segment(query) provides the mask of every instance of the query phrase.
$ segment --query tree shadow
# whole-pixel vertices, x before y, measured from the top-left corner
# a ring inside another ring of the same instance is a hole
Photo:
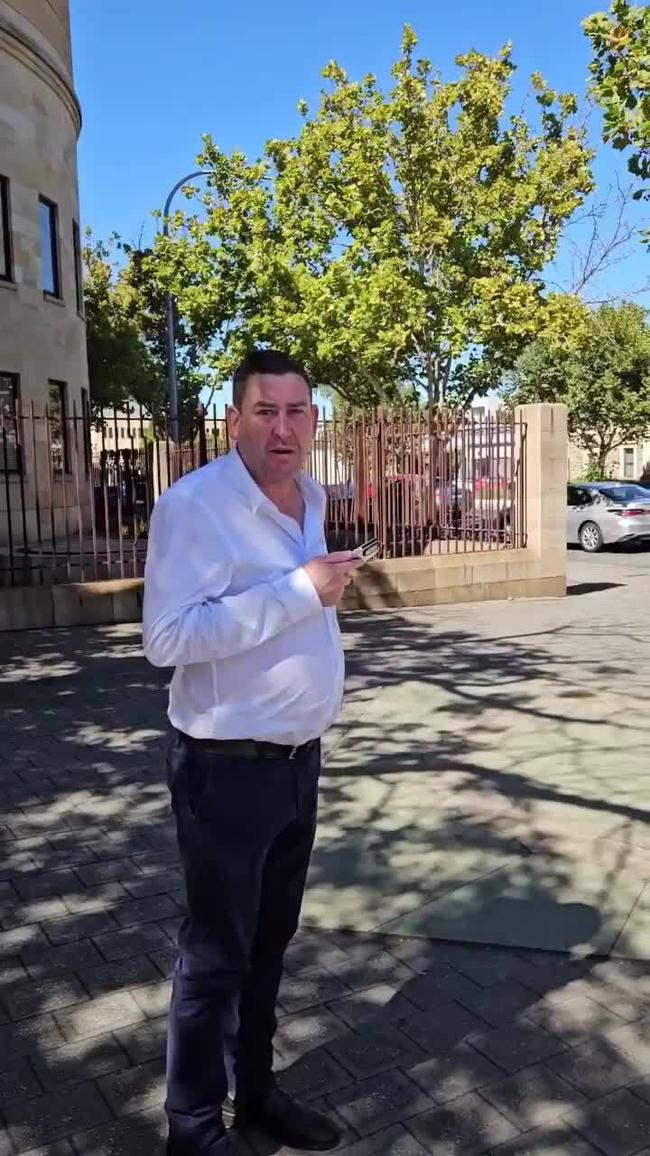
[[[162,1150],[162,1069],[169,976],[184,901],[164,778],[167,672],[151,669],[141,656],[137,626],[4,634],[0,689],[0,788],[2,792],[0,1110],[17,1154],[73,1135],[81,1153]],[[508,860],[513,903],[522,891],[552,909],[566,906],[567,949],[596,934],[609,891],[636,862],[648,814],[638,783],[611,788],[611,776],[584,769],[585,734],[592,755],[606,725],[612,729],[599,748],[615,767],[624,743],[635,758],[645,738],[639,730],[650,695],[650,678],[638,670],[632,710],[629,686],[617,685],[629,650],[643,643],[647,628],[635,621],[604,627],[585,621],[493,637],[458,620],[427,613],[376,615],[359,612],[343,622],[349,664],[349,703],[341,727],[333,736],[323,782],[324,841],[315,862],[314,888],[330,880],[335,902],[347,885],[402,894],[410,912],[449,892],[446,865],[465,853],[471,864]],[[640,1079],[628,1049],[650,1055],[638,1009],[647,991],[645,965],[561,958],[420,939],[304,930],[290,950],[277,1050],[289,1086],[339,1112],[348,1142],[393,1127],[397,1146],[403,1119],[426,1146],[427,1114],[466,1095],[478,1096],[468,1128],[493,1143],[495,1113],[511,1113],[477,1089],[488,1069],[497,1085],[509,1071],[472,1036],[491,1031],[496,1006],[500,1025],[524,1016],[524,1043],[545,1033],[577,1054],[587,1038],[583,1029],[557,1017],[560,1004],[580,998],[605,1067]],[[608,866],[597,894],[580,910],[561,899],[568,882],[563,846],[536,808],[546,804],[595,817]],[[532,1128],[547,1101],[558,1100],[551,1052],[512,1074],[542,1065],[541,1082],[519,1095]],[[560,736],[554,751],[563,773],[549,767],[544,748],[524,753],[531,732]],[[421,865],[434,850],[437,856],[424,880]],[[480,902],[500,899],[484,883]],[[623,1043],[608,1030],[629,1024]],[[380,1093],[387,1110],[364,1106]],[[417,807],[429,822],[412,823]]]

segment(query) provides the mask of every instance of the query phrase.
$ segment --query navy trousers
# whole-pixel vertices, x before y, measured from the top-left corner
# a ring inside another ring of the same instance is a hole
[[[168,777],[187,892],[188,916],[179,934],[180,954],[174,977],[168,1034],[166,1107],[170,1130],[170,1146],[176,1154],[215,1156],[224,1149],[221,1105],[229,1090],[242,1102],[263,1095],[272,1083],[272,1039],[276,1028],[275,1007],[285,950],[297,928],[306,876],[316,828],[320,744],[298,751],[294,758],[232,758],[178,733],[170,751]]]

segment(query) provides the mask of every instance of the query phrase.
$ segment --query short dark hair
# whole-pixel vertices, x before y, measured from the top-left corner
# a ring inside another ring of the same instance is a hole
[[[233,404],[236,409],[241,410],[247,382],[253,376],[259,374],[271,374],[275,375],[296,374],[304,379],[311,397],[312,385],[308,375],[302,364],[288,355],[280,351],[268,349],[253,349],[245,357],[236,369],[233,376]]]

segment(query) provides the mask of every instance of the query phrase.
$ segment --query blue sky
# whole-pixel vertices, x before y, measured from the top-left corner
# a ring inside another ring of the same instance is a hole
[[[398,51],[402,25],[409,21],[419,37],[421,54],[429,57],[445,78],[454,75],[453,57],[472,48],[492,54],[507,40],[512,41],[518,70],[514,98],[524,97],[529,73],[538,69],[552,86],[584,94],[589,53],[579,20],[606,5],[608,0],[463,0],[449,4],[433,0],[274,0],[112,0],[70,0],[76,83],[84,114],[79,161],[82,220],[101,238],[115,230],[130,242],[153,233],[152,210],[161,206],[173,183],[193,168],[202,133],[209,132],[220,147],[256,155],[267,138],[291,134],[299,124],[295,106],[301,97],[314,106],[321,83],[320,69],[334,57],[355,77],[371,71],[387,82],[390,65]],[[640,244],[595,287],[597,292],[634,292],[648,279],[647,254]],[[603,146],[595,170],[602,191],[619,175],[625,180],[625,161]]]

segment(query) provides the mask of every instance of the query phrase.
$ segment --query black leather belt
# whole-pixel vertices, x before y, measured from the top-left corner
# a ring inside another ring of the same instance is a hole
[[[252,740],[223,740],[197,739],[182,733],[182,738],[190,745],[221,756],[254,760],[263,759],[287,759],[291,760],[309,753],[313,750],[318,740],[313,740],[297,746],[290,746],[268,742],[260,742]]]

